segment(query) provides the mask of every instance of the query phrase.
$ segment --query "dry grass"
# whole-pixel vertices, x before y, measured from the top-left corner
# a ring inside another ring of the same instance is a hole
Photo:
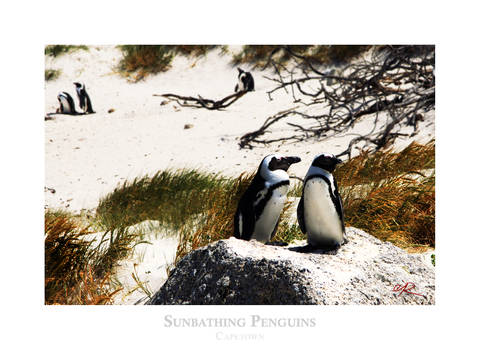
[[[170,64],[174,56],[174,54],[168,46],[156,45],[121,45],[119,47],[124,54],[117,70],[126,76],[133,78],[134,81],[139,81],[143,79],[148,75],[166,71],[170,68]]]
[[[400,153],[395,153],[389,150],[375,153],[365,152],[339,166],[335,174],[344,203],[345,216],[347,225],[360,228],[383,240],[390,241],[399,246],[411,250],[420,250],[435,246],[435,145],[433,140],[425,146],[413,143]],[[218,175],[199,172],[195,170],[182,169],[173,171],[169,170],[158,172],[155,176],[136,179],[123,185],[100,201],[96,219],[101,226],[109,230],[121,228],[146,220],[156,220],[179,235],[179,243],[174,264],[191,251],[215,241],[231,237],[233,233],[233,218],[239,199],[255,174],[243,174],[236,178],[226,178]],[[285,208],[274,240],[288,242],[305,238],[297,225],[283,219],[292,205],[289,201]],[[289,196],[301,196],[301,182],[292,186]]]
[[[66,53],[72,52],[80,50],[87,50],[88,52],[88,47],[84,45],[46,45],[45,48],[45,55],[55,57],[57,57]]]
[[[395,153],[390,150],[373,153],[364,152],[339,167],[335,173],[344,203],[346,224],[363,229],[380,239],[389,241],[403,248],[422,248],[435,246],[435,144],[433,140],[425,145],[420,145],[414,142],[400,153]]]
[[[294,53],[302,55],[309,58],[318,64],[338,64],[347,62],[369,49],[372,46],[364,45],[289,45],[289,47]],[[264,67],[273,51],[277,50],[274,55],[276,61],[284,65],[293,58],[283,50],[278,50],[283,46],[277,45],[244,45],[242,51],[232,57],[232,64],[236,65],[243,64],[251,64],[254,68]]]
[[[100,200],[96,213],[96,218],[101,227],[108,230],[115,228],[130,226],[145,220],[156,220],[165,227],[177,230],[194,220],[194,216],[203,212],[211,199],[211,194],[223,187],[229,188],[234,180],[219,175],[203,173],[194,169],[186,169],[170,170],[158,171],[153,177],[147,176],[128,181]]]
[[[185,226],[180,230],[180,239],[175,260],[175,264],[184,256],[191,251],[215,241],[228,238],[233,235],[234,216],[238,202],[242,194],[243,194],[253,178],[254,174],[247,174],[243,173],[236,179],[229,183],[225,186],[221,186],[207,192],[204,199],[205,207],[203,212],[197,219],[195,226],[192,231],[190,224]]]
[[[61,70],[49,69],[45,69],[45,81],[51,81],[55,80],[60,76],[61,72]]]
[[[123,56],[117,69],[118,72],[136,82],[142,80],[149,75],[167,71],[171,66],[171,62],[176,54],[192,57],[197,57],[204,56],[207,52],[216,47],[216,45],[120,45],[119,47],[123,54]]]
[[[130,254],[136,237],[123,230],[118,230],[105,233],[99,242],[87,236],[93,233],[88,227],[78,225],[78,221],[65,212],[56,212],[46,211],[45,216],[45,304],[76,304],[85,305],[108,304],[112,302],[112,297],[121,289],[111,290],[110,277],[114,271],[115,263]]]

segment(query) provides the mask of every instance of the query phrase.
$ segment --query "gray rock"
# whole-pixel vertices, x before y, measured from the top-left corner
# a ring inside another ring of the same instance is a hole
[[[381,241],[359,229],[348,227],[347,232],[348,243],[335,252],[316,251],[311,253],[300,253],[295,250],[299,244],[286,247],[269,246],[253,241],[244,241],[233,238],[218,241],[189,253],[177,265],[166,282],[147,304],[321,304],[326,305],[349,304],[435,304],[435,280],[434,267],[419,255],[409,254],[390,243]],[[408,283],[405,290],[401,289]]]

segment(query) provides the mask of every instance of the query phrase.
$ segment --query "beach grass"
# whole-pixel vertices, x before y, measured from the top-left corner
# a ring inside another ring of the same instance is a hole
[[[346,224],[362,229],[382,240],[391,242],[403,248],[408,248],[412,252],[416,246],[420,251],[424,247],[435,247],[435,143],[433,140],[423,146],[414,142],[397,154],[391,150],[379,151],[375,153],[365,152],[339,166],[335,173],[344,205]]]
[[[149,75],[155,74],[166,71],[171,68],[171,63],[173,59],[177,54],[189,57],[200,57],[206,55],[207,52],[216,47],[216,45],[119,45],[118,47],[122,52],[122,58],[117,68],[118,73],[131,79],[135,82],[145,79]]]
[[[145,176],[126,182],[100,200],[95,216],[88,221],[83,217],[74,216],[65,211],[47,211],[45,215],[45,304],[109,304],[121,288],[113,279],[116,263],[129,256],[136,244],[144,243],[148,238],[139,230],[131,230],[132,226],[150,219],[172,234],[178,235],[179,241],[173,266],[190,252],[215,241],[233,236],[233,218],[239,200],[253,178],[254,173],[242,173],[237,179],[192,169],[161,170],[152,176]],[[435,246],[435,145],[434,140],[424,145],[413,143],[399,153],[389,150],[372,153],[366,152],[341,164],[334,173],[343,199],[346,225],[360,228],[382,240],[391,242],[411,252],[421,252]],[[306,238],[290,215],[296,217],[295,198],[301,196],[302,182],[294,181],[273,241],[289,243]],[[148,293],[148,286],[139,282],[138,287]],[[93,239],[90,235],[97,231],[105,232],[100,235],[96,233]]]
[[[89,50],[88,46],[82,45],[46,45],[45,48],[45,55],[48,56],[57,57],[62,55],[68,53],[80,50],[84,50],[88,51]]]
[[[96,212],[96,217],[99,224],[105,229],[130,226],[145,220],[155,220],[165,227],[177,230],[184,226],[186,222],[195,220],[194,216],[204,212],[210,201],[214,200],[211,194],[221,189],[229,190],[234,180],[220,175],[207,173],[192,169],[181,169],[171,170],[167,169],[158,172],[152,176],[139,177],[125,183],[106,196],[100,199]]]
[[[435,247],[435,144],[433,140],[425,145],[412,143],[399,154],[389,150],[372,153],[364,152],[339,166],[335,174],[343,200],[346,225],[360,228],[382,240],[389,241],[403,248]],[[242,174],[236,179],[189,169],[160,171],[152,177],[147,176],[126,182],[101,200],[97,210],[96,220],[101,227],[107,230],[126,227],[147,220],[155,220],[172,233],[179,235],[180,241],[177,251],[176,261],[192,250],[220,239],[229,238],[233,233],[233,218],[238,201],[255,174]],[[305,237],[297,225],[288,220],[281,219],[274,241],[291,242]],[[301,197],[302,182],[295,181],[289,192],[289,197]],[[285,206],[282,217],[289,211],[295,216],[295,209],[290,201]]]
[[[67,212],[63,211],[53,211],[47,210],[45,216],[45,304],[80,305],[86,305],[109,304],[113,302],[113,297],[122,288],[112,289],[111,279],[116,263],[130,254],[135,245],[139,243],[135,234],[123,229],[118,229],[104,232],[100,237],[92,231],[90,227],[79,223],[79,220]]]
[[[400,152],[396,153],[392,150],[372,152],[363,151],[358,156],[346,161],[338,166],[334,173],[343,202],[346,225],[360,228],[382,240],[391,242],[412,252],[435,246],[435,142],[432,140],[426,144],[420,144],[413,142]],[[303,184],[299,182],[290,188],[289,196],[301,197]]]
[[[290,50],[294,53],[308,58],[313,62],[320,64],[340,64],[345,63],[368,50],[372,46],[366,45],[287,45]],[[275,61],[281,65],[287,64],[293,57],[284,50],[280,49],[286,45],[244,45],[241,51],[232,56],[232,65],[248,64],[256,68],[263,68],[268,62],[270,58],[275,57]],[[280,65],[278,68],[283,69]]]
[[[51,81],[55,80],[60,76],[61,72],[61,70],[51,69],[45,69],[45,81]]]

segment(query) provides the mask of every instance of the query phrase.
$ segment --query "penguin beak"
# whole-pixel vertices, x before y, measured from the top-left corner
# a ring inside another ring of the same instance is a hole
[[[336,163],[339,164],[339,163],[343,163],[344,162],[340,159],[338,158],[334,158],[336,159]]]

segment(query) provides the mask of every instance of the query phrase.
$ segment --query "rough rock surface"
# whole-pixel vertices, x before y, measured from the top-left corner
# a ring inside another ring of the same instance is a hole
[[[381,241],[359,229],[348,227],[347,232],[348,243],[335,252],[316,251],[311,253],[297,253],[298,244],[285,247],[268,246],[254,241],[244,241],[233,238],[216,242],[192,252],[186,256],[179,262],[166,282],[148,303],[153,304],[322,304],[326,305],[345,304],[435,304],[435,282],[434,267],[419,255],[409,254],[390,243]],[[398,285],[403,286],[409,283],[403,292]]]

